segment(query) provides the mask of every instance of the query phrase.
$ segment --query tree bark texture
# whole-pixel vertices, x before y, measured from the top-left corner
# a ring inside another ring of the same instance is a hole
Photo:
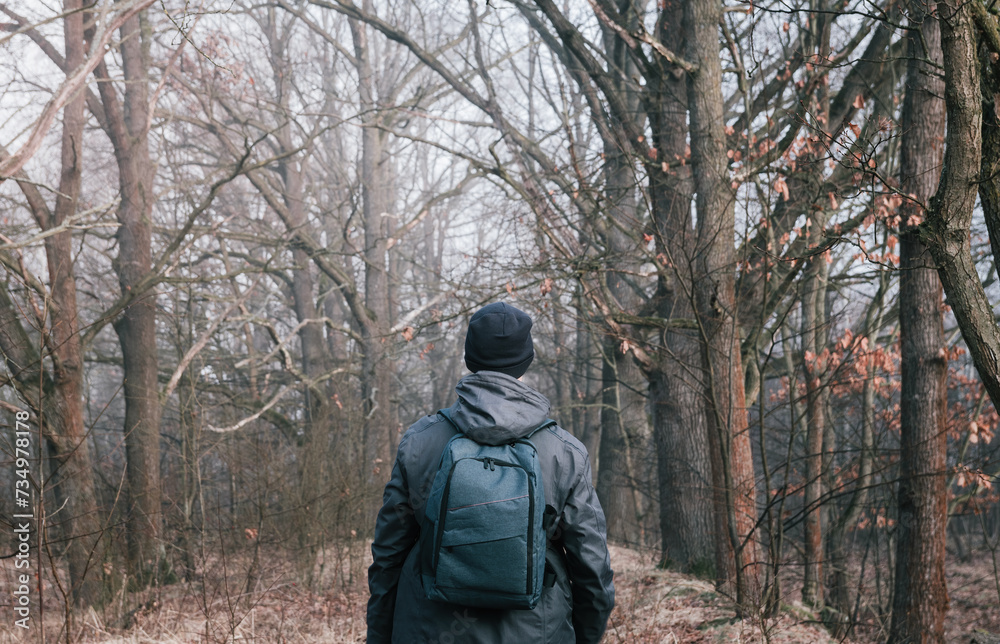
[[[919,231],[921,239],[930,251],[937,266],[944,290],[977,370],[994,405],[1000,404],[1000,332],[971,255],[970,227],[983,158],[982,135],[983,124],[979,65],[977,60],[976,41],[970,6],[953,0],[937,4],[945,77],[945,95],[947,127],[944,167],[937,192],[931,202],[926,221]]]
[[[158,391],[158,362],[156,338],[156,291],[142,286],[152,267],[151,246],[154,168],[148,144],[149,94],[147,85],[148,55],[142,33],[141,14],[126,21],[121,29],[120,52],[124,75],[124,102],[120,103],[103,63],[98,69],[100,93],[117,160],[121,201],[116,213],[120,225],[117,232],[119,252],[113,263],[123,296],[137,290],[136,297],[113,324],[121,346],[123,357],[125,413],[126,477],[128,485],[127,527],[129,571],[135,581],[144,582],[154,575],[162,553],[160,504],[159,445],[160,406]]]
[[[663,333],[657,368],[649,377],[649,391],[658,467],[662,561],[682,571],[704,574],[715,567],[715,537],[713,533],[712,474],[703,394],[701,349],[698,335],[691,330],[671,329]],[[658,254],[662,256],[656,296],[657,312],[662,318],[693,318],[692,273],[697,240],[691,216],[692,184],[690,168],[683,166],[666,172],[653,170],[650,179],[652,216]],[[686,80],[678,68],[661,61],[662,72],[650,86],[650,105],[649,122],[656,148],[667,158],[685,154],[688,133]],[[669,0],[662,5],[657,34],[663,42],[683,42],[681,0]]]
[[[983,180],[979,188],[979,196],[988,230],[991,248],[994,258],[1000,257],[1000,71],[995,64],[981,64],[981,82],[984,105],[993,105],[993,109],[983,109],[981,175]],[[981,60],[985,62],[991,56],[986,46],[980,46]],[[993,20],[993,26],[998,25],[992,15],[983,19]],[[1000,38],[1000,29],[997,34]]]
[[[949,604],[944,572],[947,518],[946,459],[947,350],[943,325],[942,285],[930,254],[921,242],[916,227],[924,213],[920,204],[928,202],[936,190],[943,156],[945,120],[944,84],[933,71],[941,59],[941,34],[937,20],[930,15],[932,9],[918,0],[910,2],[910,25],[907,32],[908,64],[902,119],[900,190],[914,197],[902,206],[899,301],[901,360],[901,422],[897,525],[893,612],[889,642],[944,642],[944,618]]]
[[[1000,69],[993,58],[1000,54],[1000,25],[995,15],[986,11],[984,7],[975,4],[978,25],[982,31],[982,43],[980,47],[980,59],[982,103],[982,151],[979,195],[994,258],[1000,257]],[[990,387],[996,387],[995,382],[1000,376],[997,372],[983,372],[980,368],[980,375],[986,384],[992,400],[997,404]],[[979,353],[993,353],[983,357],[984,366],[996,364],[996,345],[989,345],[989,349],[976,347]],[[988,311],[980,311],[977,315],[986,323]],[[949,303],[955,306],[951,301],[952,296],[949,291]]]
[[[734,582],[738,605],[747,605],[759,591],[758,548],[754,527],[756,520],[755,482],[746,408],[739,336],[735,318],[735,195],[728,176],[721,81],[718,26],[721,15],[721,4],[715,0],[685,0],[683,12],[687,57],[698,68],[688,75],[687,85],[690,120],[691,159],[696,198],[698,250],[693,284],[698,320],[701,327],[708,407],[707,416],[715,493],[716,523],[716,574],[720,585],[727,586]]]

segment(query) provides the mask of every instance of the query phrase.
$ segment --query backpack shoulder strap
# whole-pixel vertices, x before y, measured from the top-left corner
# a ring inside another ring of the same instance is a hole
[[[438,413],[442,415],[454,428],[460,432],[462,432],[461,428],[458,426],[452,418],[448,409],[449,408],[445,408],[438,410]]]

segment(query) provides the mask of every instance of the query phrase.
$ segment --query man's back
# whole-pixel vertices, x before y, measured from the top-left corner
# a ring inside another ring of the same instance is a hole
[[[604,516],[592,485],[589,460],[584,445],[558,426],[548,427],[530,436],[540,459],[546,505],[554,508],[557,519],[547,532],[551,544],[545,556],[552,585],[545,588],[538,606],[532,610],[494,610],[469,608],[427,600],[421,584],[417,543],[427,498],[445,446],[458,430],[439,413],[415,422],[402,438],[390,482],[386,488],[372,549],[374,562],[368,573],[372,595],[368,610],[369,642],[490,642],[599,642],[615,600],[607,548]],[[462,379],[456,388],[458,400],[449,411],[454,424],[478,443],[498,445],[522,438],[543,423],[549,411],[548,399],[508,374],[485,370]]]

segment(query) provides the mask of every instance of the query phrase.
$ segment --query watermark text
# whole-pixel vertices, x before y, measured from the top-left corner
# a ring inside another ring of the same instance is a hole
[[[13,595],[14,621],[16,627],[28,629],[31,616],[31,545],[34,520],[34,505],[32,497],[30,460],[32,451],[30,427],[28,423],[29,415],[25,410],[16,413],[14,432],[14,455],[15,459],[14,498],[15,512],[13,516],[14,533],[17,550],[14,556],[17,578]]]

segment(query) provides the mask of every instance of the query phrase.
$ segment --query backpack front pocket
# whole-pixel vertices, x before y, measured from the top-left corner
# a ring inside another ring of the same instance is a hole
[[[534,509],[529,477],[521,466],[488,459],[464,459],[456,463],[449,489],[455,493],[448,496],[441,522],[436,572],[438,585],[443,588],[467,588],[514,594],[526,592],[530,576],[532,514]],[[477,477],[478,485],[462,485],[462,478]],[[475,495],[468,494],[468,490],[479,490]]]

